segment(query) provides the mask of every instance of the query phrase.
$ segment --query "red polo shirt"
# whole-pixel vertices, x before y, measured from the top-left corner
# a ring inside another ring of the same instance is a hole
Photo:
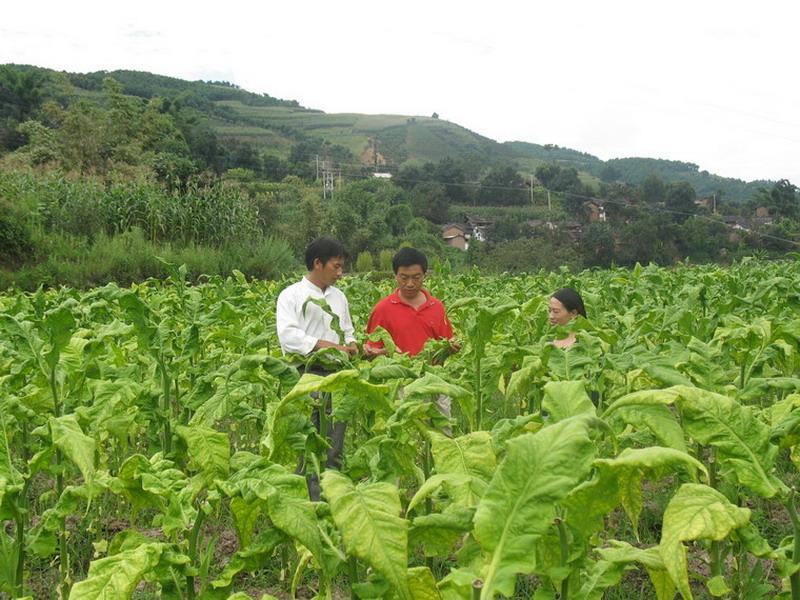
[[[367,327],[367,333],[372,333],[379,325],[388,331],[399,351],[414,355],[420,353],[428,339],[449,339],[453,337],[452,326],[447,318],[444,306],[441,301],[431,296],[424,288],[422,291],[426,298],[426,302],[416,309],[402,301],[397,290],[377,303],[370,316]],[[383,347],[382,342],[367,342],[374,347]]]

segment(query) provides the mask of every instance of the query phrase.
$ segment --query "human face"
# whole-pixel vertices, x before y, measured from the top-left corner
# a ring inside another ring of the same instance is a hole
[[[577,315],[577,310],[568,311],[564,304],[553,296],[549,303],[549,321],[552,326],[564,326]]]
[[[395,277],[398,287],[399,293],[402,299],[407,300],[412,300],[416,299],[421,290],[425,275],[420,265],[413,265],[405,267],[398,267]]]
[[[335,284],[342,276],[344,264],[344,257],[333,257],[323,264],[319,259],[315,259],[314,264],[314,268],[312,272],[315,284],[322,289],[324,289]]]

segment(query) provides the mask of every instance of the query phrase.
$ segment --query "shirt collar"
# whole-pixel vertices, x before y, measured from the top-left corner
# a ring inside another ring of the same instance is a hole
[[[390,296],[390,302],[393,304],[403,304],[409,306],[411,306],[401,300],[399,294],[399,289],[395,289],[393,293]],[[426,289],[422,288],[421,291],[426,296],[426,300],[419,308],[432,305],[433,304],[430,293]]]
[[[309,280],[305,275],[302,280],[304,282],[305,286],[314,291],[322,295],[326,295],[333,286],[328,286],[324,291],[315,284]]]

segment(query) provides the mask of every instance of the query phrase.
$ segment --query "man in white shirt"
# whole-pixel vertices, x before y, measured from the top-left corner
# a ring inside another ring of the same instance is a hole
[[[284,289],[278,297],[276,315],[277,334],[283,353],[296,353],[305,356],[316,350],[328,347],[336,347],[352,356],[357,353],[353,327],[347,300],[343,293],[333,286],[341,276],[344,263],[344,248],[338,241],[323,237],[315,240],[307,247],[305,261],[309,272],[300,281]],[[312,303],[304,304],[309,299],[324,299],[337,317],[345,339],[341,340],[338,333],[331,327],[332,317],[320,307]]]
[[[276,325],[279,342],[284,353],[295,353],[306,356],[319,349],[335,347],[353,357],[358,351],[355,341],[354,330],[346,296],[333,285],[341,277],[345,259],[345,249],[341,243],[331,238],[322,237],[313,241],[306,250],[305,260],[308,273],[298,282],[284,289],[278,296],[276,310]],[[341,458],[344,442],[346,423],[334,422],[329,434],[330,448],[328,452],[326,467],[338,469],[341,465]],[[308,299],[324,299],[338,319],[343,338],[331,326],[333,317]],[[319,500],[319,484],[315,474],[309,474],[309,493],[312,500]],[[311,417],[318,431],[320,426],[319,412],[315,409]],[[331,412],[330,397],[324,399],[327,414]],[[326,374],[318,370],[316,374]]]

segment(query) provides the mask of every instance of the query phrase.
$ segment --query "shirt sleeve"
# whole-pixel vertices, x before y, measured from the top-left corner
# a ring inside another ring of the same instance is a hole
[[[279,342],[284,353],[297,353],[305,356],[313,351],[318,339],[307,334],[300,324],[298,306],[290,294],[281,293],[278,298],[276,308],[276,326]]]
[[[366,331],[367,334],[371,334],[378,326],[382,326],[380,320],[380,316],[377,304],[373,309],[371,313],[367,324]],[[385,344],[381,341],[373,341],[367,340],[364,345],[374,348],[383,348]]]
[[[344,343],[347,344],[357,341],[354,334],[354,328],[349,309],[349,304],[345,296],[344,301],[344,313],[339,321],[345,338]]]

